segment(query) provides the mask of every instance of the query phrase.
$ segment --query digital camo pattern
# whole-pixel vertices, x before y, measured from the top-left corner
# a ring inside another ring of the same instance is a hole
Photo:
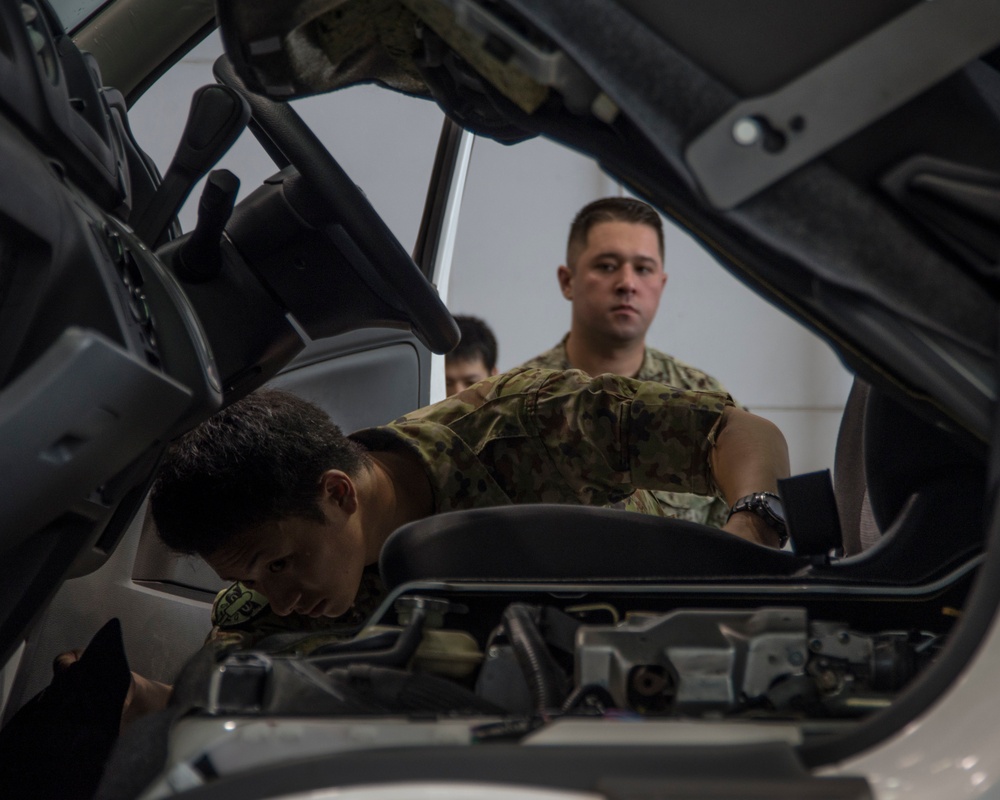
[[[426,463],[437,511],[522,503],[567,503],[617,507],[659,514],[654,504],[648,503],[650,489],[684,490],[707,495],[715,492],[708,459],[724,407],[731,402],[726,394],[694,391],[612,375],[591,377],[578,370],[559,371],[519,369],[486,380],[435,405],[412,412],[388,425],[351,435],[371,450],[407,446]]]
[[[644,381],[655,381],[686,389],[717,392],[726,391],[720,382],[712,376],[663,352],[647,347],[641,368],[634,378]],[[722,497],[660,491],[654,493],[665,515],[700,523],[720,527],[725,524],[730,509]],[[567,335],[556,346],[521,365],[521,367],[564,370],[572,368],[566,352]]]
[[[644,381],[655,381],[686,389],[721,392],[726,391],[720,382],[710,375],[667,354],[647,346],[641,368],[634,378]],[[572,369],[566,350],[567,335],[556,346],[522,364],[520,368],[534,368],[560,370]]]
[[[727,394],[687,390],[608,374],[593,378],[578,370],[560,371],[520,369],[488,379],[439,403],[410,413],[387,425],[355,432],[351,437],[372,451],[410,450],[424,463],[432,488],[435,512],[525,503],[564,503],[612,507],[662,516],[664,512],[651,489],[686,490],[708,495],[716,492],[708,461],[725,406],[733,404]],[[275,616],[268,607],[256,608],[256,599],[231,586],[213,610],[214,638],[245,645],[271,632],[325,628],[326,642],[337,627],[346,629],[368,616],[385,596],[381,585],[363,583],[352,611],[335,621]]]

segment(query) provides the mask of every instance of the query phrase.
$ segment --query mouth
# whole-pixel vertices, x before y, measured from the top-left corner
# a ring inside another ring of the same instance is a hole
[[[627,304],[623,304],[614,307],[611,309],[613,313],[623,313],[638,314],[638,310],[633,306]]]

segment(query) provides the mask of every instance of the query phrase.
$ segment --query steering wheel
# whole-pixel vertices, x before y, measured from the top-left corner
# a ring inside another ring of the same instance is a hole
[[[359,271],[360,277],[386,302],[406,317],[412,326],[414,334],[434,353],[447,353],[457,345],[460,335],[457,324],[438,294],[361,191],[300,116],[288,104],[272,100],[250,90],[237,74],[227,56],[223,55],[215,62],[213,70],[217,80],[239,92],[249,104],[253,122],[266,139],[262,144],[276,162],[284,159],[298,171],[301,179],[327,209],[372,266],[372,272]]]

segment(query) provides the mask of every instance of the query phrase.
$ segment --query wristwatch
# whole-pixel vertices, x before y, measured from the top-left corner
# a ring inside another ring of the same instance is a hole
[[[779,547],[784,547],[788,540],[788,535],[782,502],[779,496],[770,492],[758,492],[743,497],[736,501],[731,508],[727,521],[736,513],[747,511],[752,512],[765,521],[779,536]]]

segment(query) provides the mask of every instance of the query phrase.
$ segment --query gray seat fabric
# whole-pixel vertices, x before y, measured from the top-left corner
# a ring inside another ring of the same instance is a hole
[[[852,555],[862,552],[877,541],[879,533],[872,514],[867,492],[864,450],[864,432],[865,410],[871,386],[856,376],[846,403],[839,430],[835,453],[834,476],[834,491],[841,524],[844,555]]]

